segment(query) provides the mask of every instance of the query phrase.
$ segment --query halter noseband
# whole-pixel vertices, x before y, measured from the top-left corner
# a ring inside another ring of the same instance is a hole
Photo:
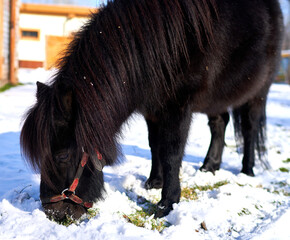
[[[46,204],[50,203],[54,203],[62,201],[68,199],[86,208],[90,208],[94,205],[93,204],[92,202],[86,202],[76,195],[75,196],[75,191],[79,183],[79,180],[83,172],[84,168],[88,161],[89,156],[84,150],[83,153],[82,158],[81,160],[78,167],[76,174],[72,183],[69,188],[64,189],[60,194],[43,200],[42,203]],[[103,168],[105,164],[101,154],[97,151],[96,152],[97,156],[97,160],[92,161],[94,166],[98,171],[102,171]]]

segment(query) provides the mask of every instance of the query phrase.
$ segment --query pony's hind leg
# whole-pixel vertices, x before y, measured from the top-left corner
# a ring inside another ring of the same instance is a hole
[[[209,148],[203,164],[201,168],[199,169],[202,171],[209,171],[213,173],[220,168],[221,161],[224,144],[225,133],[226,127],[229,121],[229,116],[228,112],[215,116],[208,117],[209,119],[208,125],[209,125],[211,133],[211,140]]]
[[[154,217],[162,217],[168,214],[172,209],[172,205],[179,202],[180,198],[181,192],[179,177],[179,173],[182,159],[190,125],[191,119],[191,110],[189,106],[185,106],[181,108],[175,105],[169,107],[164,110],[159,119],[159,123],[158,146],[158,156],[162,167],[163,175],[163,181],[162,196],[161,200],[158,204],[157,210]]]
[[[266,149],[264,145],[264,138],[266,118],[265,110],[267,94],[262,94],[264,95],[255,98],[249,101],[240,107],[233,110],[235,130],[235,134],[242,135],[243,139],[243,157],[242,164],[243,166],[241,172],[246,174],[250,176],[254,176],[253,168],[255,164],[255,149],[256,147],[261,161],[261,156],[265,153]]]
[[[148,133],[149,145],[151,149],[151,153],[152,163],[151,171],[149,179],[146,181],[145,185],[145,189],[160,188],[162,188],[163,184],[163,172],[162,165],[161,165],[158,151],[159,151],[158,141],[159,131],[159,126],[158,122],[156,122],[146,117],[146,121],[148,129]]]

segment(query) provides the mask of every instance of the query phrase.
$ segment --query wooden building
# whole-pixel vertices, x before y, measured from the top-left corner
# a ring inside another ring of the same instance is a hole
[[[16,46],[18,31],[18,22],[19,4],[19,0],[0,0],[0,87],[7,83],[16,84],[17,82],[17,78],[16,76],[18,65],[16,50]]]
[[[86,22],[91,12],[96,10],[92,8],[66,5],[52,5],[23,3],[20,7],[19,29],[20,37],[18,44],[18,50],[19,68],[36,68],[43,67],[46,69],[53,67],[55,62],[61,55],[62,50],[66,47],[74,33],[76,31]]]

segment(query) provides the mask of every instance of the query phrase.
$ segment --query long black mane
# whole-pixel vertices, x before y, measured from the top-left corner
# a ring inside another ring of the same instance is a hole
[[[136,108],[144,98],[137,89],[142,89],[144,95],[150,94],[157,104],[160,98],[160,91],[146,92],[147,89],[165,89],[164,97],[171,98],[175,93],[177,82],[176,77],[182,69],[182,64],[188,64],[188,47],[185,36],[190,29],[184,25],[185,18],[194,23],[192,31],[196,32],[197,40],[196,48],[202,47],[202,37],[209,36],[211,32],[212,12],[214,8],[214,0],[207,1],[149,0],[117,0],[110,3],[97,14],[92,15],[91,19],[76,36],[67,51],[66,57],[59,63],[61,70],[55,80],[57,82],[66,78],[67,84],[72,86],[76,103],[76,132],[77,144],[83,144],[91,149],[97,145],[101,150],[114,143],[106,141],[112,141],[111,136],[115,136],[121,125]],[[100,140],[105,141],[100,144]]]

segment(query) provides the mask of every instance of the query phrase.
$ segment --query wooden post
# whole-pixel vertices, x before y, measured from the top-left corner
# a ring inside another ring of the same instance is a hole
[[[3,52],[3,33],[4,35],[3,30],[4,24],[3,20],[4,22],[3,11],[4,11],[3,8],[3,0],[0,0],[0,81],[3,77],[3,59],[4,61]]]
[[[16,76],[16,64],[15,66],[16,60],[16,15],[16,4],[17,0],[11,0],[10,5],[10,57],[9,62],[10,60],[9,73],[9,79],[11,84],[16,85],[18,82]]]

